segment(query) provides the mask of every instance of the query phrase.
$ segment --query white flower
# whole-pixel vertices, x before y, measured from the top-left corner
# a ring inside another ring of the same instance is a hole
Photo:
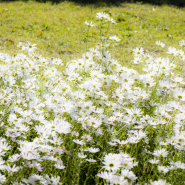
[[[134,62],[136,64],[138,64],[142,62],[142,60],[141,56],[137,55],[135,55],[133,63]]]
[[[49,140],[49,141],[54,144],[57,145],[61,145],[63,142],[60,137],[54,136],[52,137],[54,138]]]
[[[18,161],[20,158],[20,154],[15,154],[10,157],[10,155],[8,161],[13,162]]]
[[[26,149],[26,151],[25,149],[24,151],[22,150],[21,154],[20,154],[23,159],[30,160],[37,159],[38,161],[39,157],[40,156],[36,155],[32,154],[34,153],[27,153],[27,151],[28,147],[27,150],[26,148],[23,148]]]
[[[152,182],[151,181],[151,185],[171,185],[165,181],[167,180],[164,180],[160,179],[160,180]]]
[[[95,26],[95,24],[93,24],[92,20],[89,24],[86,20],[84,23],[88,26],[91,27]]]
[[[91,162],[96,162],[96,160],[89,158],[91,159],[86,159],[86,161]]]
[[[42,172],[43,168],[41,164],[35,161],[31,161],[33,162],[33,166],[39,171]]]
[[[144,55],[144,50],[141,46],[141,48],[136,47],[133,51],[134,53],[134,55],[139,55],[140,56]]]
[[[165,44],[159,41],[156,41],[156,44],[161,46],[162,48],[165,47]]]
[[[35,46],[36,44],[31,45],[31,43],[27,42],[26,48],[27,50],[29,55],[32,55],[34,52],[36,48]]]
[[[159,172],[163,172],[161,173],[166,174],[169,170],[167,167],[163,166],[158,166],[158,167]]]
[[[116,171],[121,167],[120,156],[119,154],[113,154],[109,153],[109,154],[105,156],[103,164],[104,164],[104,168],[109,171]]]
[[[11,146],[10,146],[6,143],[1,140],[0,141],[0,151],[3,151],[6,150],[4,151],[9,150],[11,149]]]
[[[121,174],[124,178],[125,180],[126,178],[129,183],[130,184],[132,184],[137,178],[133,172],[126,169],[122,170],[121,169]]]
[[[153,153],[153,155],[157,156],[161,156],[160,155],[164,157],[166,157],[168,155],[168,151],[167,151],[164,149],[158,149],[160,150],[155,150]]]
[[[83,154],[84,153],[78,153],[78,157],[81,158],[86,158],[88,156]]]
[[[185,40],[181,40],[179,44],[181,46],[185,46]]]
[[[126,108],[127,113],[132,116],[134,115],[141,116],[142,116],[143,113],[141,109],[139,108],[134,108],[128,109]]]
[[[157,83],[153,80],[154,79],[148,76],[147,76],[143,78],[145,79],[142,80],[143,84],[147,87],[151,87],[155,85]]]
[[[173,54],[175,57],[178,53],[177,49],[173,47],[169,47],[168,50],[167,54],[168,53],[169,54]]]
[[[184,92],[182,88],[176,88],[173,93],[173,96],[178,99],[184,101],[185,101],[185,90]]]
[[[5,183],[6,182],[6,178],[4,174],[3,176],[0,172],[0,183]]]
[[[22,47],[23,45],[22,41],[21,43],[20,41],[17,46],[18,47]]]
[[[14,122],[18,121],[18,119],[16,115],[17,114],[11,113],[9,115],[8,121],[10,122]]]
[[[10,167],[9,163],[7,167],[6,165],[6,169],[12,176],[13,173],[18,171],[20,168],[21,167],[16,167],[15,163],[13,166],[14,167]]]
[[[117,143],[111,142],[106,142],[110,145],[113,146],[117,146]]]
[[[175,76],[173,80],[174,82],[179,83],[184,85],[185,83],[183,78],[178,76]]]
[[[42,176],[40,175],[32,174],[34,175],[32,175],[27,179],[24,178],[22,181],[27,184],[31,183],[29,184],[35,184],[35,181],[40,181],[44,180]]]
[[[13,123],[15,124],[15,128],[16,130],[21,132],[25,132],[29,131],[29,127],[27,126],[26,126],[18,121],[18,122]]]
[[[107,19],[109,16],[109,15],[103,12],[100,12],[96,14],[97,16],[96,17],[100,19],[105,18],[103,19]]]
[[[101,40],[107,40],[107,37],[101,36]]]
[[[15,80],[14,80],[13,76],[8,76],[6,75],[3,79],[5,83],[9,86],[13,86],[15,84]]]
[[[81,138],[86,139],[84,140],[91,141],[93,139],[90,135],[86,135],[86,134],[81,137]]]
[[[57,164],[53,165],[58,169],[64,169],[66,167],[62,165],[64,164],[63,163],[61,159],[57,159]]]
[[[85,83],[78,85],[83,89],[84,88],[89,90],[90,92],[99,91],[100,91],[100,88],[102,85],[99,81],[98,79],[91,79],[84,82]]]
[[[77,139],[75,139],[77,140],[73,139],[74,142],[81,145],[84,145],[85,143],[83,140],[81,141]]]
[[[114,175],[114,173],[110,172],[101,172],[97,174],[97,176],[110,181],[113,177]]]
[[[62,183],[59,183],[60,177],[61,176],[56,176],[58,177],[51,177],[51,181],[53,181],[53,184],[56,185],[62,185]]]
[[[59,133],[64,133],[65,134],[70,133],[70,130],[71,124],[66,121],[65,121],[61,119],[57,121],[55,131]]]
[[[130,169],[134,167],[132,166],[134,166],[131,158],[123,157],[121,160],[121,167],[125,168],[126,169]]]
[[[109,17],[108,16],[107,20],[114,24],[116,24],[116,22],[113,18]]]
[[[115,20],[112,18],[107,14],[103,12],[100,12],[96,14],[97,16],[96,17],[100,19],[104,19],[103,18],[108,21],[109,21],[114,24],[116,24]]]
[[[98,148],[87,148],[88,151],[92,153],[96,153],[97,152],[101,150]]]
[[[149,160],[147,161],[150,162],[152,164],[158,164],[159,162],[159,160],[158,160],[154,158],[155,159]]]
[[[110,180],[110,184],[113,185],[113,184],[126,185],[132,185],[128,182],[129,180],[128,178],[128,181],[126,177],[126,180],[124,176],[122,176],[114,175],[112,179]]]
[[[183,169],[185,169],[185,163],[179,162],[181,161],[178,161],[173,164],[178,168]]]
[[[121,40],[122,39],[120,39],[116,36],[110,36],[109,38],[110,40],[114,40],[118,42]]]
[[[171,166],[172,164],[171,168],[174,169],[179,169],[177,168],[181,169],[185,169],[185,163],[183,163],[179,161],[175,162],[170,162]]]

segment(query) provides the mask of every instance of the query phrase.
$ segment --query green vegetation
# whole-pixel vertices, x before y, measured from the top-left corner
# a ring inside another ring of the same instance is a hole
[[[83,6],[70,2],[63,2],[54,6],[50,3],[31,2],[18,2],[0,3],[0,41],[1,51],[5,50],[12,54],[16,52],[18,42],[24,42],[28,41],[32,43],[36,43],[40,52],[46,51],[48,56],[58,57],[65,61],[80,56],[86,49],[86,38],[88,29],[84,23],[86,19],[95,21],[96,18],[91,17],[96,14],[95,13],[103,11],[109,13],[117,21],[116,25],[110,27],[109,31],[110,35],[116,35],[122,40],[117,47],[111,48],[112,54],[119,62],[129,65],[129,61],[132,59],[131,50],[135,47],[144,47],[148,52],[157,54],[163,52],[163,50],[158,50],[155,42],[159,40],[164,42],[168,46],[176,46],[179,41],[185,38],[185,9],[181,9],[167,5],[154,7],[152,5],[132,4],[123,3],[118,7],[114,6],[110,7],[91,5],[83,5]],[[88,48],[95,46],[99,42],[98,31],[96,27],[95,27],[90,30],[88,41]],[[181,63],[178,65],[184,67]]]
[[[102,185],[106,184],[117,185],[184,185],[185,181],[185,89],[185,80],[178,74],[185,71],[183,65],[185,60],[184,17],[185,10],[167,6],[154,7],[150,5],[132,4],[123,4],[118,7],[111,7],[91,5],[77,5],[73,3],[65,2],[55,5],[30,2],[21,2],[1,3],[0,16],[0,42],[1,46],[0,59],[0,184],[7,185],[24,185],[28,184],[45,185]]]

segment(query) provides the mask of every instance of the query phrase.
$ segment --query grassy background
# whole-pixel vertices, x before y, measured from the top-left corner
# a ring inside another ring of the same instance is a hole
[[[82,53],[86,51],[86,41],[88,41],[87,46],[89,48],[93,47],[100,41],[99,34],[99,29],[95,27],[90,29],[89,34],[87,26],[83,23],[87,20],[96,22],[95,13],[104,11],[111,14],[118,24],[110,26],[109,35],[116,35],[122,40],[117,47],[111,48],[111,52],[114,58],[128,66],[133,58],[132,53],[132,49],[136,47],[144,47],[145,50],[156,55],[163,54],[166,50],[161,48],[154,43],[159,40],[164,42],[168,46],[174,46],[176,47],[181,40],[185,39],[185,8],[179,8],[165,5],[163,6],[153,6],[148,4],[132,3],[123,3],[118,6],[90,5],[82,5],[71,2],[63,2],[59,4],[43,3],[29,1],[27,2],[0,2],[0,52],[7,52],[11,54],[16,54],[18,51],[17,45],[19,41],[24,42],[28,41],[33,44],[36,43],[40,54],[56,58],[58,57],[65,61],[69,60],[75,57],[80,57]],[[177,61],[179,67],[177,72],[185,72],[185,65]],[[89,35],[88,39],[86,38],[87,34]],[[105,30],[107,29],[105,25]]]

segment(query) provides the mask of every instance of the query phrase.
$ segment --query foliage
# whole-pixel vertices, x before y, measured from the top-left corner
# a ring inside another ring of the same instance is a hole
[[[128,64],[124,66],[119,48],[124,39],[132,38],[134,29],[132,25],[132,19],[137,25],[140,20],[137,16],[131,18],[131,13],[121,14],[114,13],[106,8],[103,12],[96,13],[96,17],[84,21],[83,49],[85,53],[80,57],[75,56],[72,60],[67,59],[64,61],[57,57],[44,56],[38,53],[38,45],[25,41],[16,43],[13,38],[8,42],[13,45],[4,46],[4,49],[10,48],[14,55],[8,55],[8,51],[0,53],[0,90],[0,183],[5,185],[42,184],[99,184],[120,184],[129,185],[133,184],[166,185],[183,185],[185,181],[185,116],[184,102],[185,100],[184,79],[175,73],[177,64],[185,62],[185,40],[181,39],[174,47],[168,47],[169,41],[157,39],[153,44],[159,50],[157,54],[147,49],[137,45],[131,49],[132,55]],[[40,32],[38,42],[43,36],[43,32],[46,33],[53,29],[49,22],[41,25],[44,31]],[[97,45],[88,50],[93,32]],[[23,28],[35,30],[31,25]],[[144,40],[148,40],[138,30],[138,35],[142,35]],[[149,25],[141,25],[140,29],[142,29]],[[70,6],[67,2],[63,6]],[[120,38],[114,34],[119,33]]]
[[[110,13],[117,23],[113,28],[110,24],[109,31],[110,35],[117,35],[122,41],[114,48],[109,48],[113,58],[116,58],[125,65],[129,66],[133,58],[130,51],[136,46],[141,47],[145,46],[145,49],[150,53],[155,53],[156,57],[160,53],[162,56],[164,48],[158,49],[154,43],[158,40],[165,42],[168,45],[175,47],[184,37],[185,30],[184,23],[185,12],[184,9],[178,9],[174,7],[166,6],[158,6],[154,7],[151,5],[133,4],[123,3],[118,7],[114,6],[108,7],[98,7],[95,5],[82,5],[84,6],[69,2],[64,2],[57,5],[49,3],[38,3],[30,1],[28,2],[21,2],[1,3],[0,14],[0,41],[1,51],[5,50],[11,54],[16,54],[18,51],[16,45],[20,42],[26,42],[37,43],[37,47],[40,51],[39,52],[45,56],[61,58],[63,61],[67,61],[73,58],[80,57],[81,53],[86,51],[86,38],[88,30],[83,23],[86,19],[94,21],[97,19],[91,16],[98,12],[103,12]],[[98,28],[95,27],[90,30],[88,37],[88,43],[87,47],[90,48],[99,43],[101,41],[98,37],[99,32]],[[180,72],[180,67],[185,68],[180,61],[178,64],[179,68],[178,72]]]

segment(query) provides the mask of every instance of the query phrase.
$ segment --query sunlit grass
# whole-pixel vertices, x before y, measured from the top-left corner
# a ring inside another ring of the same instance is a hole
[[[80,56],[86,49],[86,38],[88,30],[83,23],[86,20],[94,20],[93,15],[98,12],[103,11],[107,12],[116,20],[117,24],[113,27],[111,26],[109,30],[110,35],[115,34],[122,40],[115,49],[111,49],[113,57],[115,57],[121,62],[127,65],[130,65],[131,55],[131,51],[136,45],[139,47],[145,46],[147,51],[157,54],[163,53],[163,49],[159,50],[154,43],[158,40],[163,41],[168,45],[175,46],[180,40],[184,39],[185,28],[184,24],[185,10],[170,6],[159,6],[153,7],[152,5],[134,4],[123,3],[118,7],[114,6],[108,7],[105,6],[101,7],[94,5],[82,5],[69,2],[63,2],[59,4],[43,3],[29,1],[27,2],[18,2],[0,3],[0,42],[1,50],[5,50],[11,53],[15,53],[17,50],[16,46],[19,41],[25,42],[28,41],[32,43],[37,43],[37,46],[40,52],[45,51],[44,55],[60,57],[64,61],[70,58]],[[91,30],[88,36],[88,48],[95,46],[100,41],[97,36],[98,31],[96,27]],[[185,68],[183,64],[179,63],[179,67]]]

